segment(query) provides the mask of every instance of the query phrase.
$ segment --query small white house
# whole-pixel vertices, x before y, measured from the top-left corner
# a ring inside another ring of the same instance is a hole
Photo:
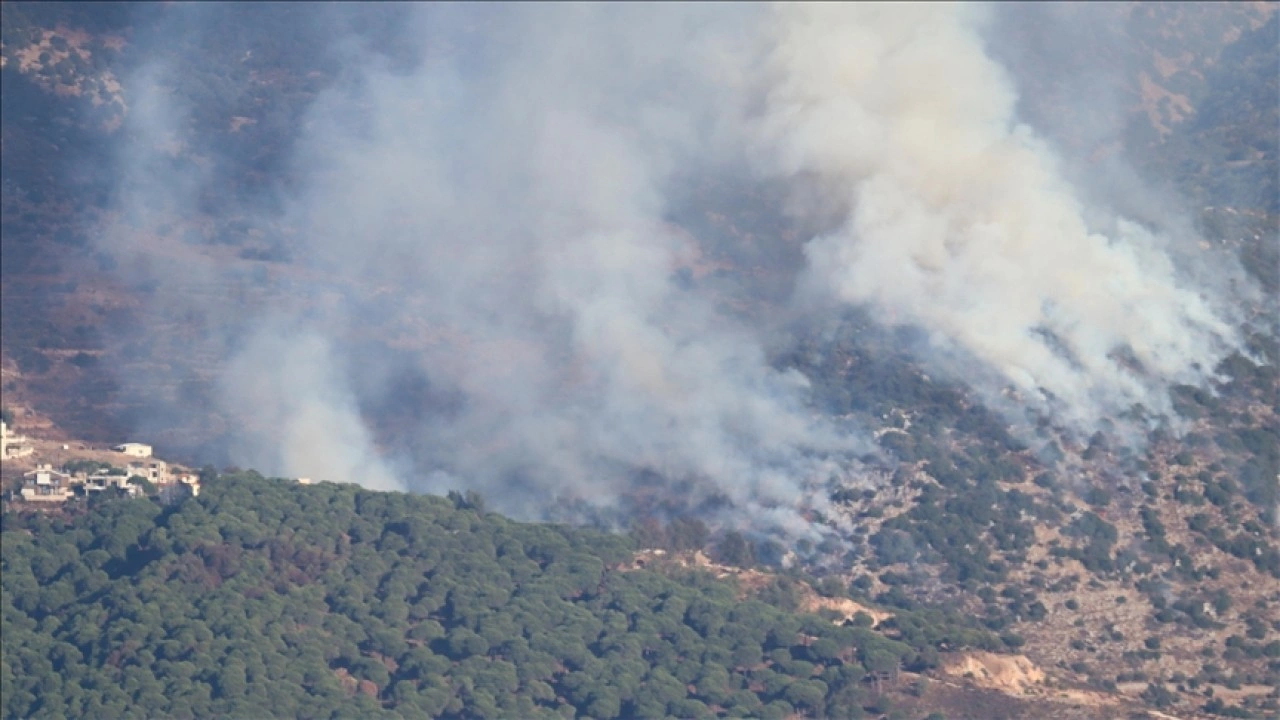
[[[129,482],[128,477],[121,475],[94,475],[87,478],[83,486],[85,493],[100,492],[110,488],[116,488],[124,491],[133,497],[141,493],[141,488]]]
[[[114,447],[116,451],[130,456],[142,458],[151,457],[153,453],[153,448],[149,445],[138,443],[125,443]]]
[[[24,474],[24,484],[19,493],[24,500],[38,502],[61,502],[67,500],[71,494],[69,485],[70,477],[66,474],[53,469],[50,464],[41,464],[35,469]]]
[[[157,460],[145,463],[133,462],[129,463],[125,468],[127,476],[139,476],[144,478],[153,483],[160,484],[166,484],[169,480],[167,464],[163,461]]]
[[[34,448],[26,444],[28,439],[24,436],[11,434],[7,425],[4,421],[0,421],[0,459],[14,459],[28,456],[34,453]]]

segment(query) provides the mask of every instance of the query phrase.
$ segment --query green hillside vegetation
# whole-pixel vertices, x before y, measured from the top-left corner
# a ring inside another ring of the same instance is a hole
[[[860,717],[865,705],[879,708],[881,683],[904,668],[922,670],[938,664],[938,647],[1000,646],[990,634],[953,625],[938,612],[900,613],[887,631],[793,612],[785,581],[756,598],[745,598],[733,582],[688,569],[680,576],[630,568],[633,541],[625,536],[555,525],[518,523],[485,511],[475,496],[432,497],[370,492],[347,485],[304,486],[243,472],[218,478],[199,496],[169,506],[152,499],[108,499],[62,514],[8,512],[3,518],[3,646],[0,681],[4,717],[523,717]]]

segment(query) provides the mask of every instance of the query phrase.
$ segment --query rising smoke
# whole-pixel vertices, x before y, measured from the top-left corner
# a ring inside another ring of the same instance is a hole
[[[936,338],[930,361],[955,375],[990,378],[974,383],[994,403],[1005,385],[1017,387],[1020,406],[1048,414],[1065,428],[1086,432],[1135,403],[1164,414],[1169,383],[1202,381],[1235,340],[1231,325],[1204,290],[1182,279],[1160,230],[1112,216],[1099,224],[1059,169],[1052,147],[1016,117],[1014,84],[984,49],[982,12],[970,6],[904,5],[553,5],[408,7],[397,40],[418,50],[407,60],[388,60],[369,39],[343,31],[345,9],[330,18],[340,73],[301,117],[286,176],[268,202],[240,201],[233,213],[288,235],[291,266],[258,281],[266,299],[218,310],[186,298],[193,283],[218,288],[244,281],[213,265],[162,278],[151,311],[171,323],[200,311],[220,373],[211,402],[246,428],[232,435],[237,461],[277,473],[357,481],[378,489],[479,489],[499,510],[540,517],[573,500],[610,509],[643,471],[682,482],[687,506],[731,508],[734,521],[802,533],[804,508],[822,509],[826,481],[857,475],[855,457],[870,451],[869,433],[812,411],[806,377],[767,361],[777,322],[729,306],[716,284],[687,281],[709,247],[670,222],[690,186],[736,181],[786,187],[785,208],[795,226],[822,228],[807,244],[796,282],[808,308],[870,307],[888,323],[918,326]],[[155,140],[173,135],[201,108],[178,108],[155,91],[164,69],[148,66],[132,77],[131,142],[121,155],[120,223],[104,233],[102,247],[138,256],[140,230],[197,212],[209,170],[167,162]],[[394,378],[419,377],[431,390],[396,453],[377,449],[364,412],[370,397],[395,395]],[[371,332],[410,352],[370,356]]]
[[[996,370],[1030,402],[1052,397],[1057,418],[1070,428],[1087,429],[1140,403],[1161,414],[1169,410],[1163,391],[1169,382],[1199,383],[1234,340],[1231,326],[1218,317],[1196,288],[1183,287],[1157,235],[1120,217],[1107,227],[1090,227],[1077,193],[1064,181],[1050,147],[1013,115],[1017,96],[1005,72],[985,54],[971,6],[839,7],[785,5],[778,14],[778,26],[785,29],[770,56],[776,75],[754,137],[765,167],[780,174],[820,176],[822,192],[848,211],[838,229],[814,239],[807,247],[812,282],[841,301],[872,305],[898,322],[920,325]]]

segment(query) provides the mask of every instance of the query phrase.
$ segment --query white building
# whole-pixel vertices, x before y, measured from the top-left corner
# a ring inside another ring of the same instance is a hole
[[[159,460],[154,460],[144,463],[132,462],[125,466],[126,477],[138,476],[142,477],[155,484],[164,484],[169,481],[168,468],[166,462]]]
[[[127,476],[119,475],[94,475],[87,478],[83,486],[85,493],[100,492],[110,488],[116,488],[125,491],[132,497],[140,494],[141,490],[138,486],[130,483]]]
[[[153,452],[153,448],[149,445],[138,443],[125,443],[114,447],[116,451],[130,456],[142,458],[152,457]]]
[[[33,454],[34,448],[26,444],[28,439],[24,436],[11,434],[6,422],[0,421],[0,459],[11,459],[23,457]]]
[[[36,502],[63,502],[71,496],[70,477],[66,474],[53,469],[50,464],[42,464],[35,469],[24,474],[24,486],[20,491],[20,495],[24,500]]]

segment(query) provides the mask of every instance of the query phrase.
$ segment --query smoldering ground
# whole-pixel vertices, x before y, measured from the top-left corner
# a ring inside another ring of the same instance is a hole
[[[871,451],[870,430],[815,411],[806,376],[768,360],[788,327],[857,306],[886,322],[918,328],[932,340],[918,349],[926,364],[972,381],[976,392],[1013,415],[1033,410],[1071,432],[1087,433],[1136,404],[1167,417],[1170,383],[1204,383],[1219,359],[1238,346],[1229,297],[1217,292],[1229,264],[1194,278],[1176,263],[1186,230],[1136,222],[1094,206],[1069,182],[1056,148],[1018,116],[1016,83],[989,52],[989,8],[927,5],[520,5],[398,6],[393,22],[351,31],[359,6],[330,9],[307,26],[323,43],[329,83],[301,109],[279,176],[256,196],[223,196],[215,212],[268,230],[290,262],[245,278],[243,264],[151,258],[154,290],[141,331],[199,316],[202,351],[218,370],[207,400],[222,417],[237,419],[224,436],[236,462],[269,471],[415,490],[477,489],[503,511],[536,518],[574,501],[608,510],[633,490],[639,471],[681,481],[686,506],[715,507],[727,521],[805,531],[804,509],[824,509],[828,482],[857,482],[857,457]],[[100,235],[100,247],[131,260],[154,255],[143,240],[161,224],[201,216],[210,189],[237,168],[210,137],[191,137],[192,120],[217,111],[180,102],[172,46],[129,76],[128,140],[118,149],[117,222]],[[737,201],[773,218],[769,228],[736,226],[714,239],[675,222],[691,213],[691,188],[746,188]],[[239,5],[169,9],[161,39],[203,32],[190,13],[216,14],[234,25]],[[394,447],[377,447],[378,410],[397,406],[403,383],[417,387]],[[190,288],[253,286],[243,301],[214,305]],[[181,402],[161,398],[156,418],[180,415]]]

